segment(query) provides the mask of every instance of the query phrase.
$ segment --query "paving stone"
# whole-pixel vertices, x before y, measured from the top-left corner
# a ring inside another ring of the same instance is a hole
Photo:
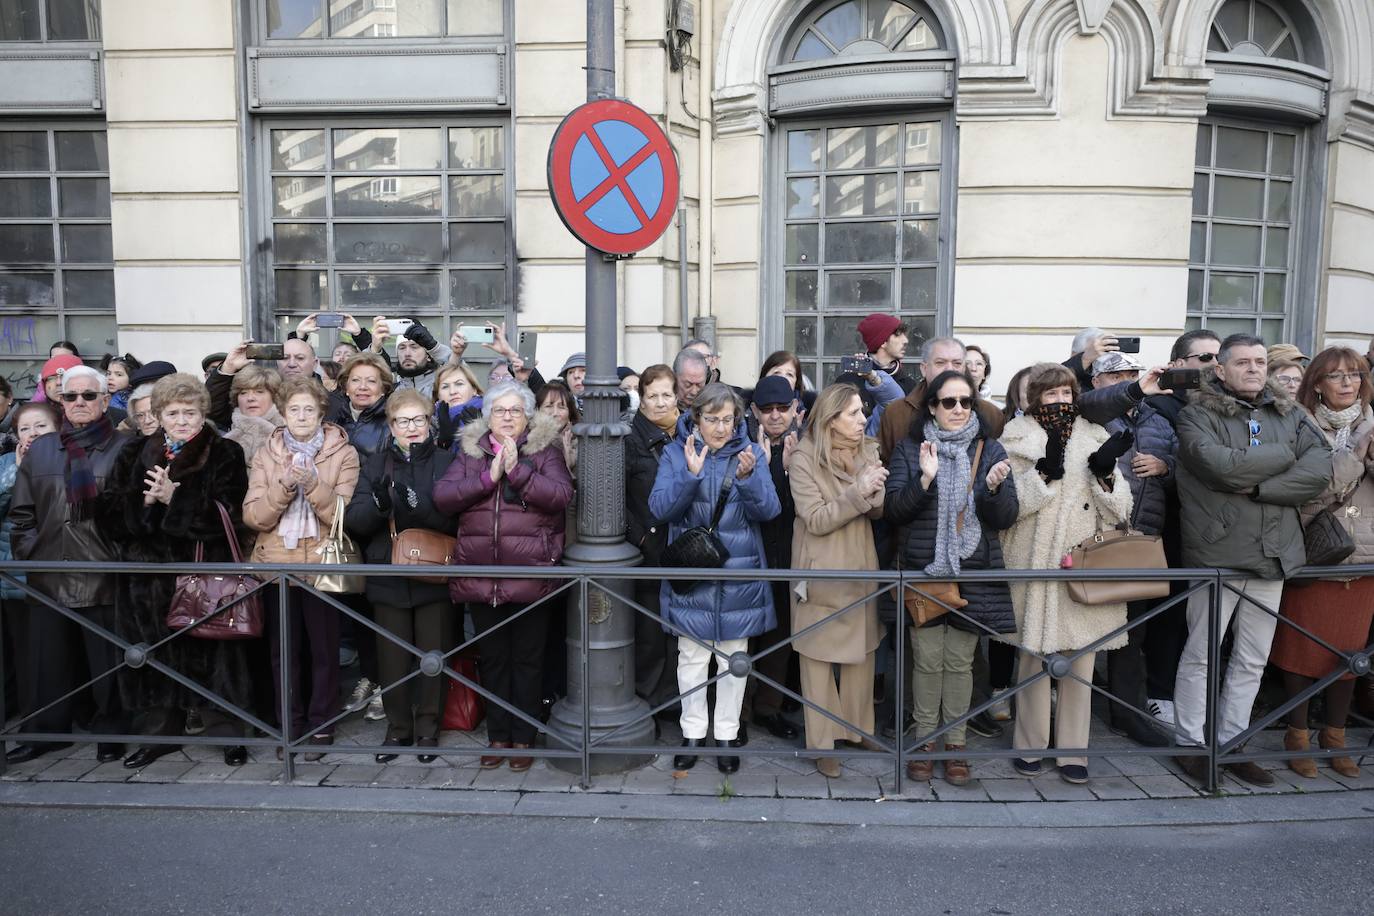
[[[490,770],[481,770],[474,778],[471,784],[474,789],[491,790],[517,791],[527,774],[511,771],[506,764],[499,768]],[[415,768],[423,773],[425,768]]]
[[[716,796],[722,794],[722,787],[727,777],[719,772],[712,761],[702,760],[682,777],[671,777],[671,794],[676,795]],[[731,779],[742,775],[751,778],[761,778],[756,774],[732,774]]]
[[[238,768],[225,765],[221,759],[196,763],[178,779],[178,783],[212,783],[225,781],[229,775]]]
[[[1,778],[5,781],[27,781],[32,780],[41,772],[60,762],[63,759],[50,755],[45,755],[20,764],[9,764]]]
[[[86,773],[81,778],[81,782],[126,782],[134,772],[123,766],[122,761],[117,760],[100,764]],[[83,764],[90,764],[95,763],[94,759],[70,758],[68,760],[79,760]]]
[[[1190,785],[1175,775],[1164,775],[1160,776],[1143,776],[1133,777],[1132,781],[1151,798],[1175,798],[1194,797],[1200,793]]]
[[[649,795],[668,795],[673,793],[673,779],[669,772],[651,768],[646,768],[625,775],[621,788],[621,792],[626,794]]]
[[[934,791],[930,782],[919,782],[907,779],[903,781],[904,792],[898,795],[895,791],[895,779],[889,776],[882,779],[880,783],[883,798],[896,801],[935,801]]]
[[[35,781],[45,782],[52,781],[76,781],[97,767],[97,762],[94,758],[88,759],[61,759],[34,775]],[[126,777],[129,772],[125,770]]]
[[[736,796],[755,798],[774,798],[777,793],[776,785],[778,777],[771,775],[741,773],[733,774],[729,779],[731,788]]]
[[[334,767],[325,780],[325,785],[338,786],[370,786],[380,775],[385,766],[377,764],[341,764]]]
[[[294,768],[294,777],[291,782],[292,785],[305,786],[317,786],[322,784],[336,767],[332,765],[319,763],[298,763]],[[283,769],[276,782],[283,782],[286,776]]]
[[[174,783],[181,782],[183,777],[198,764],[189,760],[170,760],[163,758],[135,772],[129,782],[152,783]]]
[[[941,779],[932,781],[933,792],[937,800],[941,801],[964,802],[984,802],[989,801],[990,796],[978,780],[974,780],[964,786],[955,786]]]
[[[283,770],[283,764],[275,763],[250,763],[237,767],[226,767],[230,771],[225,778],[227,782],[250,783],[271,783],[279,778]]]
[[[881,792],[877,777],[861,775],[856,773],[846,771],[840,779],[830,779],[828,785],[831,799],[870,800],[877,798]]]
[[[374,780],[373,785],[381,787],[402,788],[412,788],[417,787],[424,783],[431,771],[425,766],[391,764],[382,767],[382,771]]]
[[[1345,776],[1332,769],[1325,771],[1328,777],[1332,780],[1349,789],[1366,789],[1371,788],[1371,783],[1369,777],[1363,774],[1359,777],[1354,778]]]
[[[1302,777],[1286,768],[1272,771],[1278,782],[1285,783],[1298,791],[1306,793],[1340,791],[1346,789],[1342,784],[1332,779],[1328,774],[1332,771],[1319,769],[1317,778],[1309,779]],[[1223,778],[1229,781],[1236,779],[1223,769]]]
[[[1114,756],[1104,759],[1119,773],[1127,777],[1146,776],[1163,776],[1178,771],[1170,758],[1161,758],[1138,755]],[[1166,765],[1165,760],[1169,761]]]
[[[580,783],[581,776],[554,769],[544,763],[536,762],[528,772],[520,786],[521,791],[542,792],[570,792],[575,784]]]
[[[1093,801],[1096,797],[1087,784],[1076,785],[1065,782],[1054,770],[1045,773],[1033,780],[1035,790],[1047,801]]]
[[[780,798],[816,798],[820,799],[829,798],[828,780],[813,770],[812,774],[807,776],[778,776],[777,781],[777,793]]]
[[[1038,802],[1042,800],[1033,785],[1033,781],[1022,778],[995,778],[991,779],[980,779],[980,783],[992,801],[1005,802]]]
[[[444,768],[427,770],[425,779],[420,788],[428,789],[470,789],[477,771],[476,768],[460,767],[446,767]]]
[[[1108,777],[1094,777],[1088,785],[1093,795],[1099,799],[1108,800],[1120,800],[1143,799],[1148,797],[1145,792],[1129,779],[1123,776],[1112,776]]]

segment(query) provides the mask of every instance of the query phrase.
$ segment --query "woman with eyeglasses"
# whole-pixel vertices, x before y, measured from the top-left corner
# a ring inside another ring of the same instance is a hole
[[[1309,366],[1296,399],[1310,412],[1333,450],[1333,478],[1325,493],[1300,508],[1304,526],[1323,510],[1333,513],[1355,542],[1356,549],[1344,564],[1374,563],[1374,411],[1370,410],[1374,392],[1366,365],[1359,352],[1347,347],[1331,347],[1318,354]],[[1290,702],[1314,683],[1347,663],[1333,651],[1353,654],[1367,648],[1374,619],[1374,576],[1343,579],[1291,580],[1284,591],[1280,609],[1285,622],[1279,624],[1270,652],[1270,662],[1282,671]],[[1345,747],[1345,728],[1357,681],[1353,674],[1345,673],[1323,691],[1325,711],[1317,742],[1323,750]],[[1285,750],[1299,752],[1309,749],[1308,701],[1298,703],[1288,714]],[[1347,778],[1358,778],[1361,767],[1349,756],[1330,757],[1330,767]],[[1316,778],[1318,766],[1311,757],[1290,758],[1287,766],[1304,778]]]
[[[730,386],[717,382],[706,385],[693,401],[690,416],[680,417],[674,439],[664,450],[649,501],[650,513],[669,525],[667,543],[671,543],[691,528],[710,526],[722,489],[729,485],[716,533],[728,553],[726,569],[758,569],[767,566],[760,524],[779,514],[780,505],[762,446],[751,440],[743,417],[745,404]],[[691,750],[707,745],[708,720],[714,719],[714,743],[730,748],[740,747],[739,724],[747,679],[727,673],[716,683],[714,716],[708,709],[706,682],[713,659],[717,673],[727,672],[729,656],[747,651],[749,638],[766,633],[777,625],[770,584],[762,580],[701,581],[682,594],[665,581],[661,584],[661,601],[667,621],[678,631],[678,687],[683,696],[680,723],[683,735],[682,752],[674,758],[674,769],[687,770],[699,759]],[[727,755],[716,758],[719,771],[728,774],[739,770],[739,756]]]
[[[513,380],[495,383],[483,398],[483,418],[465,426],[453,463],[434,489],[434,502],[440,510],[458,516],[457,565],[510,566],[555,566],[563,555],[566,511],[573,498],[573,482],[566,465],[556,419],[536,409],[534,394],[524,385]],[[490,749],[522,751],[533,747],[538,728],[531,722],[539,717],[549,610],[547,603],[525,610],[558,587],[557,579],[515,578],[454,578],[448,588],[453,602],[470,604],[479,643],[482,686],[523,715],[519,716],[497,704],[487,704],[487,727]],[[511,770],[524,771],[532,766],[532,757],[517,753],[509,757]],[[479,761],[484,770],[501,767],[506,755],[488,754]]]
[[[1007,569],[1058,569],[1069,550],[1102,530],[1130,519],[1132,493],[1116,463],[1134,441],[1128,433],[1110,434],[1078,415],[1078,379],[1072,370],[1057,364],[1040,364],[1029,377],[1025,413],[1007,423],[1000,440],[1009,457],[1018,499],[1018,517],[1001,539]],[[1072,600],[1063,581],[1013,582],[1011,593],[1019,630],[1018,683],[1040,676],[1047,656],[1056,653],[1075,653],[1127,623],[1126,603],[1086,606]],[[1045,676],[1019,690],[1013,747],[1022,752],[1012,765],[1020,775],[1033,777],[1041,773],[1043,751],[1050,746],[1051,678]],[[1067,749],[1088,747],[1095,652],[1086,652],[1072,660],[1071,676],[1059,679],[1054,738],[1055,748]],[[1059,774],[1064,781],[1080,785],[1088,780],[1087,757],[1059,755]],[[1097,649],[1110,650],[1127,645],[1124,633]]]
[[[901,567],[936,578],[968,571],[1005,568],[999,532],[1015,523],[1020,505],[1006,450],[980,421],[975,384],[966,373],[952,370],[942,373],[928,384],[910,433],[894,451],[885,490],[884,517],[901,532],[898,549]],[[1007,584],[1000,582],[960,582],[960,597],[968,605],[943,613],[910,631],[915,672],[913,717],[918,734],[924,736],[966,715],[973,687],[972,667],[980,636],[1016,633],[1016,621]],[[944,780],[954,785],[965,785],[972,777],[969,761],[958,758],[943,761]],[[909,779],[929,782],[935,767],[934,760],[912,760],[906,768]],[[946,731],[943,741],[945,751],[963,751],[966,729],[961,723]],[[934,753],[936,743],[924,739],[917,752]]]
[[[153,383],[142,383],[131,391],[128,401],[128,416],[117,425],[117,430],[139,436],[151,436],[160,429],[156,415],[152,412],[151,399]]]
[[[439,505],[435,497],[438,483],[454,461],[450,453],[436,447],[431,428],[433,405],[426,396],[412,388],[399,390],[388,398],[385,412],[390,434],[385,448],[365,459],[345,517],[346,529],[358,539],[367,564],[390,564],[393,534],[416,528],[452,534],[456,527],[452,514]],[[359,640],[370,640],[376,647],[379,689],[390,687],[381,696],[387,726],[383,746],[437,748],[448,678],[420,676],[393,687],[417,667],[420,659],[382,634],[360,631]],[[368,577],[365,593],[379,626],[422,651],[448,652],[461,632],[461,612],[452,607],[446,582],[423,582],[412,577]],[[380,764],[396,759],[397,754],[386,752],[375,755]],[[437,755],[432,752],[418,755],[419,762],[432,762]]]
[[[1300,387],[1304,378],[1304,368],[1298,361],[1289,359],[1279,359],[1269,364],[1268,371],[1270,378],[1283,388],[1291,398],[1297,399]]]

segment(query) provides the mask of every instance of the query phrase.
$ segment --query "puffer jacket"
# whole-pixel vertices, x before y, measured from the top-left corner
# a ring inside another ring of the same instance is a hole
[[[11,544],[11,521],[9,517],[9,508],[18,472],[18,466],[14,452],[0,456],[0,561],[14,560]],[[0,580],[0,598],[22,600],[27,596],[22,590],[4,580]],[[24,581],[24,574],[14,574],[19,581]]]
[[[766,566],[760,523],[776,517],[781,508],[762,448],[747,438],[747,426],[741,421],[724,447],[708,455],[699,476],[687,469],[685,453],[686,437],[698,434],[688,414],[679,419],[675,440],[664,451],[649,502],[650,512],[669,523],[669,544],[692,527],[709,525],[726,474],[736,474],[737,456],[747,448],[755,454],[755,470],[742,480],[735,478],[716,531],[728,552],[726,569],[758,569]],[[669,622],[698,639],[713,641],[741,639],[766,633],[776,627],[776,614],[768,581],[730,581],[703,582],[684,596],[673,591],[666,580],[661,587],[662,613]]]
[[[1130,485],[1133,499],[1132,527],[1146,534],[1158,535],[1164,531],[1170,501],[1176,497],[1177,438],[1169,418],[1159,412],[1150,399],[1126,415],[1103,424],[1110,434],[1131,431],[1134,437],[1133,446],[1118,461],[1118,468]],[[1138,452],[1162,459],[1168,469],[1164,475],[1144,478],[1137,477],[1131,463]]]
[[[517,441],[519,457],[512,471],[493,483],[488,472],[495,454],[486,418],[465,425],[459,440],[459,448],[447,473],[434,487],[434,502],[441,511],[458,515],[458,536],[455,560],[458,565],[513,566],[554,566],[560,562],[563,552],[567,511],[575,491],[563,454],[558,422],[548,415],[537,411]],[[509,603],[528,604],[554,591],[561,583],[556,579],[483,578],[454,578],[449,585],[454,602],[479,602],[492,606]]]
[[[922,487],[919,460],[924,431],[916,430],[920,438],[910,436],[898,444],[889,466],[883,517],[898,528],[899,560],[901,568],[921,572],[934,560],[939,514],[937,481],[932,480],[930,490]],[[1010,474],[994,494],[989,492],[986,481],[988,471],[1008,456],[999,442],[981,430],[968,449],[970,463],[980,441],[984,442],[983,453],[973,474],[974,505],[983,536],[972,554],[961,562],[961,570],[985,570],[1006,568],[999,533],[1016,522],[1019,508],[1015,479]],[[960,594],[970,604],[958,612],[945,614],[926,625],[947,624],[967,632],[1009,634],[1018,630],[1009,589],[1005,582],[967,582],[959,584]]]
[[[655,516],[649,509],[649,498],[653,488],[664,449],[673,439],[640,412],[636,411],[630,425],[630,434],[625,438],[626,498],[627,540],[641,551],[644,566],[661,566],[662,552],[667,543],[668,525]]]
[[[66,452],[59,433],[50,433],[35,439],[19,469],[9,511],[12,553],[16,559],[110,562],[120,559],[116,541],[96,518],[71,521],[65,476]],[[29,573],[27,583],[67,607],[76,608],[115,604],[116,576],[104,573],[67,574]],[[121,450],[131,439],[117,431],[108,440],[88,451],[91,468],[102,497]]]
[[[334,413],[327,418],[328,421],[342,427],[348,435],[350,443],[355,447],[361,459],[380,452],[389,445],[390,435],[386,414],[386,397],[360,412],[355,420],[347,398],[341,398]]]
[[[1329,509],[1349,532],[1357,548],[1345,564],[1374,564],[1374,411],[1366,404],[1361,417],[1352,424],[1346,448],[1334,449],[1335,431],[1318,416],[1314,420],[1333,448],[1333,477],[1331,483],[1321,495],[1302,506],[1300,512],[1304,527],[1323,509]]]
[[[314,461],[317,475],[315,484],[305,495],[316,517],[318,536],[299,540],[295,548],[287,548],[279,531],[280,520],[296,496],[281,484],[292,466],[292,454],[285,444],[285,428],[275,430],[265,444],[257,450],[251,465],[248,491],[243,504],[243,518],[246,525],[259,533],[251,557],[253,562],[306,564],[320,562],[322,558],[316,551],[327,538],[335,516],[338,498],[342,496],[346,508],[356,487],[360,469],[356,450],[349,444],[346,433],[335,424],[325,423],[324,441]]]
[[[1195,392],[1178,418],[1179,459],[1176,479],[1182,511],[1183,559],[1186,566],[1238,569],[1266,579],[1283,579],[1307,562],[1298,508],[1325,491],[1333,475],[1331,448],[1308,414],[1272,379],[1254,402],[1240,400],[1214,379]],[[1249,421],[1259,422],[1259,445],[1250,445]]]
[[[394,521],[397,532],[421,528],[452,534],[457,525],[451,514],[437,508],[432,496],[440,479],[449,468],[453,459],[451,454],[437,448],[432,437],[404,452],[392,442],[385,451],[365,457],[345,517],[345,528],[359,540],[366,564],[389,564],[391,556],[390,522]],[[374,603],[400,608],[413,608],[419,605],[447,601],[447,584],[423,582],[407,577],[368,577],[365,596]],[[374,497],[389,475],[392,479],[389,511],[382,511]],[[415,506],[410,505],[409,493],[415,495]]]

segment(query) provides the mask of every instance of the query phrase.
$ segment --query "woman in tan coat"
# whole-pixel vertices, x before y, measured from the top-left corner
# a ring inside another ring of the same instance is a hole
[[[274,431],[254,456],[243,511],[244,522],[259,533],[252,555],[253,562],[305,564],[320,563],[320,552],[339,509],[350,501],[359,476],[359,458],[342,427],[322,421],[329,406],[328,395],[315,379],[291,378],[280,384],[275,403],[287,425]],[[313,593],[292,589],[293,607],[285,610],[289,615],[294,650],[288,663],[293,684],[291,695],[291,722],[282,724],[293,740],[310,733],[312,745],[332,745],[333,728],[327,724],[338,712],[340,621],[338,611]],[[282,651],[278,624],[269,625],[274,686],[280,710]],[[309,691],[301,684],[300,642],[308,642],[311,667]],[[267,590],[268,606],[276,611],[277,590]],[[324,751],[307,752],[305,760],[319,760]]]
[[[880,464],[877,442],[864,436],[865,418],[858,388],[840,383],[824,390],[813,405],[805,434],[794,452],[789,473],[795,509],[792,561],[793,569],[879,569],[871,521],[882,516],[887,469]],[[868,600],[799,638],[793,646],[799,655],[802,693],[808,701],[869,733],[874,729],[873,681],[875,654],[883,635],[875,600]],[[859,601],[872,591],[872,584],[864,581],[802,580],[795,583],[792,594],[792,631],[794,635]],[[836,742],[865,743],[864,736],[807,707],[804,713],[807,748],[833,751]],[[838,758],[818,758],[817,770],[831,779],[841,775]],[[839,666],[838,687],[831,667]]]

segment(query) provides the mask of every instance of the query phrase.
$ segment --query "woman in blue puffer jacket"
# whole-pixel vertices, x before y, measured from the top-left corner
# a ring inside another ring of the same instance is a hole
[[[748,438],[742,399],[727,385],[712,382],[696,397],[690,414],[679,420],[675,440],[664,448],[648,507],[653,516],[669,523],[669,544],[693,527],[709,526],[722,485],[732,482],[716,532],[729,553],[726,569],[764,568],[764,548],[759,523],[776,517],[781,508],[762,448]],[[704,581],[685,594],[678,594],[664,581],[661,594],[663,614],[675,630],[687,635],[679,638],[678,681],[682,697],[681,725],[684,749],[705,745],[708,716],[705,684],[713,655],[719,672],[725,669],[730,654],[747,651],[748,639],[774,629],[776,617],[768,581]],[[746,680],[729,674],[716,683],[714,741],[739,748],[739,721]],[[739,768],[738,756],[720,756],[717,761],[720,772],[731,773]],[[686,752],[675,757],[674,769],[685,770],[696,764],[697,756]]]

